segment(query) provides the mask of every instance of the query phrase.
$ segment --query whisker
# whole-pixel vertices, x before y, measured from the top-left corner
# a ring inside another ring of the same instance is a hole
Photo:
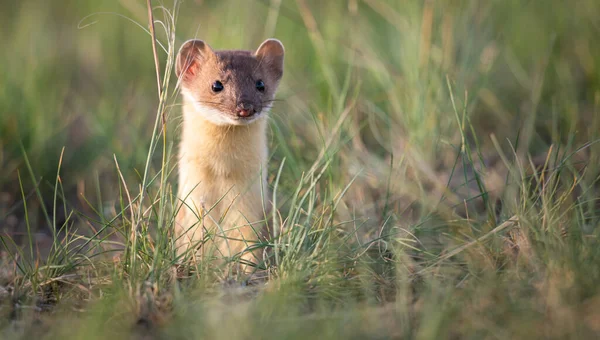
[[[286,100],[280,99],[271,99],[273,100],[268,100],[262,101],[262,103],[275,102],[282,102]]]
[[[208,104],[213,105],[219,108],[228,109],[228,106],[225,105],[221,103],[216,102],[202,101],[196,101],[197,103],[202,104]]]

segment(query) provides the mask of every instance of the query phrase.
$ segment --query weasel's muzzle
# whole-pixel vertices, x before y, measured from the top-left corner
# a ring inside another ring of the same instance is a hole
[[[255,114],[256,112],[252,104],[246,103],[239,103],[236,108],[236,112],[239,117],[245,117],[243,118],[249,117]]]

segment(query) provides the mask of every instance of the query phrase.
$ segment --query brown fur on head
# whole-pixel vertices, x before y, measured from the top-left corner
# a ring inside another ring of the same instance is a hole
[[[183,94],[209,122],[219,125],[242,125],[247,124],[260,117],[270,109],[278,85],[283,73],[284,48],[280,41],[273,39],[267,39],[255,52],[238,50],[230,51],[215,51],[207,44],[200,40],[190,40],[184,43],[180,49],[176,62],[176,74],[180,79]]]

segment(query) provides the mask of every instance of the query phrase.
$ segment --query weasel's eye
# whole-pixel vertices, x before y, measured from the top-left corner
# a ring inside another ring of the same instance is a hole
[[[264,92],[265,88],[265,85],[263,81],[261,80],[257,80],[255,86],[256,84],[256,89],[261,92]]]
[[[219,92],[221,92],[224,88],[223,84],[219,81],[215,81],[212,85],[212,91],[216,93]]]

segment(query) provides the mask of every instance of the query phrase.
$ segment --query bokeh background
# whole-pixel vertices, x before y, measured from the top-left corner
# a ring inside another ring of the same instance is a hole
[[[497,153],[489,135],[493,134],[504,151],[510,153],[509,142],[534,154],[542,153],[553,143],[578,145],[597,137],[600,77],[598,3],[592,0],[569,3],[558,1],[387,1],[383,0],[289,1],[270,0],[212,1],[184,1],[178,14],[176,37],[179,43],[195,36],[207,41],[216,49],[254,49],[267,37],[277,37],[287,48],[284,79],[273,115],[272,147],[275,161],[287,157],[290,172],[296,177],[312,163],[345,107],[353,106],[336,137],[339,184],[346,183],[360,171],[362,180],[374,182],[389,168],[391,154],[397,163],[411,160],[434,170],[451,167],[462,135],[450,97],[452,92],[461,118],[464,108],[484,153]],[[0,103],[0,167],[1,217],[21,198],[16,171],[23,170],[25,153],[37,177],[53,181],[63,146],[62,183],[73,199],[82,193],[91,200],[98,200],[98,186],[110,196],[116,181],[113,153],[128,176],[143,167],[157,104],[155,73],[150,38],[134,21],[147,28],[147,15],[144,1],[123,0],[119,1],[4,2],[0,17],[0,36],[3,46]],[[180,120],[176,106],[169,122],[175,137]],[[158,25],[158,39],[165,39]],[[469,128],[466,138],[474,139]],[[165,54],[159,51],[164,67]],[[394,190],[410,190],[399,185]]]
[[[449,96],[452,92],[460,116],[464,109],[485,155],[498,153],[489,136],[493,133],[501,148],[510,154],[510,143],[535,154],[544,152],[553,143],[578,145],[597,137],[599,89],[600,85],[598,3],[592,0],[569,3],[558,1],[388,1],[382,0],[290,1],[268,0],[212,1],[184,1],[178,14],[176,37],[180,43],[194,36],[205,40],[218,49],[254,49],[264,38],[277,37],[287,46],[286,72],[273,115],[272,147],[275,161],[287,157],[290,175],[298,177],[316,157],[345,107],[353,106],[336,137],[336,174],[341,186],[359,172],[362,185],[382,192],[386,184],[376,180],[388,170],[392,154],[397,162],[417,163],[434,170],[451,168],[461,136],[459,124]],[[117,156],[126,176],[134,176],[144,163],[157,104],[150,37],[133,22],[147,28],[147,17],[144,1],[123,0],[119,1],[4,2],[0,17],[0,36],[3,46],[0,103],[0,217],[5,217],[21,198],[16,172],[23,171],[25,153],[37,177],[52,181],[56,174],[61,148],[65,148],[62,166],[62,182],[72,201],[82,194],[99,205],[100,189],[110,198],[117,184],[113,155]],[[169,122],[176,136],[180,120],[176,106]],[[393,188],[400,194],[414,189],[399,184]],[[364,198],[362,205],[374,204],[378,197]],[[157,25],[159,39],[166,37]],[[163,65],[167,56],[160,50]],[[469,128],[466,138],[474,139]]]

